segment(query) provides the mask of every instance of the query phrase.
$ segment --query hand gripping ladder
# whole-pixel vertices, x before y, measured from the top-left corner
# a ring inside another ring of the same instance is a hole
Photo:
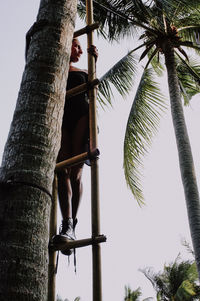
[[[99,189],[99,181],[98,158],[99,152],[97,146],[97,128],[96,105],[96,90],[95,86],[100,82],[96,79],[95,64],[94,57],[88,53],[88,83],[79,86],[67,91],[67,96],[71,96],[82,92],[88,90],[89,98],[89,117],[90,139],[90,148],[89,152],[86,152],[59,163],[56,165],[54,182],[53,185],[53,197],[50,220],[50,238],[56,234],[57,228],[57,181],[56,172],[60,169],[74,165],[89,159],[91,160],[91,193],[92,237],[87,239],[71,241],[63,245],[57,246],[56,247],[50,244],[49,253],[48,296],[48,301],[55,301],[56,265],[56,250],[60,250],[68,248],[77,248],[92,245],[93,287],[93,301],[102,301],[101,270],[101,258],[100,243],[106,241],[106,237],[104,235],[100,235]],[[86,0],[86,6],[87,26],[75,32],[73,37],[77,37],[84,34],[87,34],[87,45],[89,49],[93,43],[93,30],[98,28],[98,24],[93,23],[93,5],[92,0]]]

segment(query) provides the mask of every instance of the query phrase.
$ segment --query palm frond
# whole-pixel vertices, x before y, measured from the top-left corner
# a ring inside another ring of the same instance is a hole
[[[188,280],[184,280],[186,281],[183,281],[181,285],[178,289],[175,295],[175,300],[191,300],[196,294],[195,290],[195,286]]]
[[[108,40],[118,40],[120,36],[128,36],[133,35],[135,27],[130,23],[128,10],[130,5],[131,1],[115,0],[94,0],[94,21],[99,23],[98,33]],[[79,15],[81,19],[85,19],[86,11],[85,4],[85,0],[80,0],[77,9]]]
[[[198,54],[196,55],[200,55],[200,45],[197,45],[192,42],[188,41],[180,41],[179,44],[180,46],[184,46],[188,48],[192,49]]]
[[[190,59],[189,61],[184,60],[178,53],[176,53],[179,59],[177,63],[177,71],[179,82],[180,87],[182,95],[183,96],[185,105],[187,105],[192,97],[197,94],[200,93],[200,64],[195,60]]]
[[[156,35],[154,29],[149,26],[150,18],[150,14],[153,18],[153,14],[150,11],[150,7],[146,6],[139,0],[93,0],[94,6],[94,21],[99,23],[99,27],[98,32],[100,34],[105,38],[111,41],[116,40],[117,42],[121,38],[132,36],[138,33],[139,28],[142,28],[152,32]],[[80,0],[77,8],[79,16],[82,20],[85,19],[86,12],[84,0]],[[137,4],[140,2],[140,5]],[[147,15],[149,16],[147,19]]]
[[[135,290],[132,291],[130,287],[125,286],[125,296],[124,301],[139,301],[139,297],[142,295],[141,290],[141,288],[140,287]]]
[[[194,14],[198,13],[200,6],[199,1],[197,0],[189,1],[191,0],[158,0],[158,1],[163,3],[163,8],[164,6],[165,11],[169,12],[172,11],[176,12],[176,14],[178,18],[182,16],[183,17],[187,16],[190,14],[194,13]]]
[[[133,4],[132,11],[132,18],[139,20],[145,24],[149,24],[150,20],[153,18],[153,14],[150,3],[149,5],[148,2],[148,0],[145,4],[143,1],[139,0],[132,0]],[[134,8],[134,12],[133,10]]]
[[[148,53],[148,57],[150,61],[151,65],[153,69],[156,73],[158,76],[162,76],[164,70],[164,66],[161,62],[159,55],[159,52],[156,53],[156,47],[154,46]]]
[[[199,15],[199,9],[200,5],[198,0],[191,1],[187,0],[157,0],[155,1],[151,1],[155,3],[155,11],[159,12],[160,10],[160,15],[164,14],[168,19],[170,22],[170,24],[176,26],[177,29],[181,26],[185,26],[185,24],[189,24],[183,20],[190,20],[191,23],[193,21],[192,20],[195,16]],[[192,24],[198,24],[200,20],[196,20],[197,22]]]
[[[178,30],[179,36],[183,38],[185,40],[187,40],[194,43],[196,45],[200,44],[200,27],[199,20],[198,18],[198,23],[193,24],[189,25],[189,22],[183,24],[188,24],[188,25],[184,27],[180,27]]]
[[[187,61],[188,59],[188,57],[186,52],[180,47],[177,48],[182,55],[186,58]]]
[[[152,284],[157,293],[159,300],[175,300],[179,301],[186,300],[198,300],[199,294],[199,287],[196,283],[198,276],[197,270],[195,262],[187,261],[179,261],[180,257],[178,256],[175,261],[169,264],[164,266],[163,272],[155,273],[152,268],[148,268],[141,270],[143,273]]]
[[[100,78],[100,83],[99,87],[98,100],[101,106],[108,104],[112,105],[111,104],[111,100],[113,97],[112,89],[111,85],[113,85],[117,90],[120,94],[122,96],[123,96],[127,95],[130,91],[134,82],[134,77],[136,73],[136,69],[137,63],[136,59],[131,51],[126,55],[119,61]]]
[[[159,48],[155,48],[154,50],[149,57],[149,59],[145,67],[145,69],[147,69],[152,60],[157,56],[159,52],[158,49]]]
[[[135,96],[128,120],[126,130],[124,144],[124,170],[126,181],[128,186],[131,190],[138,203],[141,205],[144,199],[141,187],[140,180],[141,174],[140,169],[142,166],[142,157],[147,153],[147,147],[150,146],[153,134],[156,132],[159,122],[159,117],[161,112],[165,108],[163,98],[159,90],[157,83],[153,80],[152,71],[151,69],[146,69],[143,73],[140,83]]]
[[[191,263],[191,265],[187,272],[187,279],[191,281],[196,281],[198,278],[198,274],[196,262],[192,262],[194,263]]]
[[[150,52],[154,45],[152,44],[154,43],[151,44],[147,47],[146,48],[141,55],[139,61],[140,61]]]

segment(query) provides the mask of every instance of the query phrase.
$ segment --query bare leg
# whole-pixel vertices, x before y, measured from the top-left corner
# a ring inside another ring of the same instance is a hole
[[[70,169],[66,169],[58,173],[58,190],[59,202],[62,216],[63,220],[65,220],[72,217],[72,201],[71,203],[72,197],[72,192],[70,176]],[[58,162],[65,160],[71,157],[71,152],[70,148],[71,144],[71,138],[67,131],[63,130],[62,135],[61,146],[58,157]]]
[[[71,183],[69,175],[67,171],[63,171],[58,173],[58,191],[60,208],[63,220],[65,220],[72,217],[72,207],[71,203],[72,195]]]
[[[82,176],[82,174],[83,166],[79,167],[76,168],[78,169],[73,169],[71,174],[71,178],[72,196],[72,216],[75,221],[77,214],[81,199],[83,191]]]
[[[71,168],[70,179],[71,179],[72,197],[72,216],[74,220],[75,220],[80,203],[81,198],[83,189],[82,180],[83,163],[78,165]],[[76,127],[73,133],[72,147],[72,151],[74,155],[77,155],[83,152],[84,152],[84,148],[86,139],[88,132],[88,116],[86,115],[81,118],[78,122]]]

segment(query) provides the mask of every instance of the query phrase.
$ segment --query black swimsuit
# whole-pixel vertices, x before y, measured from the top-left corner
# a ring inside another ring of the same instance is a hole
[[[72,133],[81,117],[90,115],[89,114],[89,107],[87,94],[88,93],[84,92],[65,100],[64,113],[63,118],[63,122],[62,127],[69,131],[70,133],[71,131]],[[67,86],[67,90],[69,90],[88,81],[88,74],[83,71],[70,71],[68,75]]]

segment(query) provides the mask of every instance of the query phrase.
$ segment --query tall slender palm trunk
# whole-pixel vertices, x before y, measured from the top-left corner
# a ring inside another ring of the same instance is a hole
[[[175,132],[176,140],[178,151],[181,174],[184,190],[187,208],[190,229],[195,256],[197,266],[200,279],[200,204],[199,195],[196,178],[192,154],[189,138],[187,131],[182,104],[180,91],[176,69],[174,53],[174,49],[168,44],[165,49],[165,62],[167,70],[168,78],[169,91],[170,97],[172,118]],[[177,212],[177,220],[179,217],[179,212]]]
[[[49,213],[51,202],[51,189],[57,155],[60,143],[60,130],[61,126],[70,53],[76,13],[76,1],[72,0],[41,0],[36,26],[33,32],[28,52],[27,61],[23,75],[15,111],[4,153],[0,175],[0,300],[31,301],[46,301],[47,289],[48,238]]]

